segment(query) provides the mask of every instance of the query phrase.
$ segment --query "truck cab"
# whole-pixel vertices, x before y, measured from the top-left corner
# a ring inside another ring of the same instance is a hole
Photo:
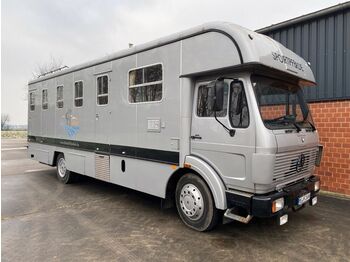
[[[303,82],[295,78],[286,78],[270,69],[266,68],[265,72],[254,70],[243,73],[226,74],[211,81],[198,81],[195,88],[191,135],[191,153],[207,162],[220,176],[226,187],[227,206],[226,217],[243,222],[247,222],[254,216],[265,217],[274,216],[278,217],[280,225],[286,223],[288,218],[287,212],[290,208],[296,210],[308,204],[314,205],[318,202],[316,194],[319,190],[319,179],[313,175],[315,166],[319,164],[322,148],[319,144],[319,139],[317,131],[313,122],[311,113],[303,95]]]
[[[228,219],[247,223],[254,217],[276,217],[278,224],[283,225],[288,221],[288,212],[300,210],[307,205],[315,206],[320,186],[319,178],[314,175],[315,167],[320,165],[323,149],[319,142],[319,136],[308,105],[304,98],[303,89],[316,87],[315,79],[309,64],[304,59],[270,38],[239,27],[230,32],[228,26],[225,31],[231,33],[242,55],[242,64],[228,68],[214,70],[195,76],[191,122],[190,145],[190,154],[185,161],[201,167],[197,170],[202,173],[207,165],[218,175],[225,189],[225,196],[224,217]],[[214,199],[217,190],[212,188]],[[199,159],[195,162],[191,157]],[[199,164],[200,160],[205,164]]]

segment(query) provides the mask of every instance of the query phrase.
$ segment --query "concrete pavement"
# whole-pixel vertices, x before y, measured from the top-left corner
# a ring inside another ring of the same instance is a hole
[[[2,261],[9,261],[224,261],[350,261],[350,201],[320,195],[318,204],[314,207],[307,207],[299,212],[290,214],[288,223],[281,227],[276,225],[274,219],[253,219],[250,224],[245,225],[237,222],[219,226],[213,231],[206,233],[196,232],[184,226],[178,217],[175,209],[160,210],[160,199],[121,187],[87,178],[77,184],[65,185],[58,182],[55,176],[55,169],[27,159],[24,140],[2,140],[2,161]]]

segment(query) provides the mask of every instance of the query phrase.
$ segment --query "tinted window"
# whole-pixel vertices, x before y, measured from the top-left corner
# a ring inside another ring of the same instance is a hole
[[[63,108],[64,104],[63,95],[63,86],[58,86],[57,89],[57,97],[56,102],[57,108]]]
[[[97,104],[99,105],[103,105],[108,104],[108,76],[106,75],[104,76],[97,77]]]
[[[149,83],[159,81],[163,80],[162,79],[162,67],[159,63],[158,65],[156,65],[144,68],[144,83]]]
[[[129,101],[132,103],[145,102],[156,101],[160,101],[162,98],[162,77],[163,73],[161,63],[156,65],[150,66],[129,71]]]
[[[74,101],[75,107],[79,107],[83,106],[83,82],[81,81],[77,81],[79,82],[75,82],[74,93]]]
[[[46,89],[42,90],[42,109],[44,109],[44,110],[48,109],[48,91],[49,90]]]
[[[208,85],[202,85],[198,87],[197,108],[197,115],[200,117],[214,117],[214,111],[211,110],[210,106],[213,102],[212,101],[214,95],[213,88],[208,87]],[[223,110],[215,113],[217,117],[222,117],[226,116],[227,109],[228,91],[228,85],[225,81],[224,86],[224,103]]]
[[[34,92],[30,92],[29,94],[29,98],[30,110],[33,111],[35,110],[35,94]]]
[[[240,82],[236,82],[232,81],[230,85],[230,102],[229,115],[232,127],[241,128],[248,127],[249,123],[249,115],[248,106],[245,93],[243,86]]]

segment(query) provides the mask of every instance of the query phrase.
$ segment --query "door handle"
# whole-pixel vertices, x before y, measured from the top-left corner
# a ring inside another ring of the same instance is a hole
[[[202,139],[202,137],[200,135],[196,134],[196,135],[189,137],[192,139]]]

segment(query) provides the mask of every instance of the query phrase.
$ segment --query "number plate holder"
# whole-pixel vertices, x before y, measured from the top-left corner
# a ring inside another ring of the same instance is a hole
[[[297,201],[297,205],[300,206],[304,204],[305,203],[310,200],[311,195],[310,191],[309,193],[305,194],[302,196],[298,197]]]

